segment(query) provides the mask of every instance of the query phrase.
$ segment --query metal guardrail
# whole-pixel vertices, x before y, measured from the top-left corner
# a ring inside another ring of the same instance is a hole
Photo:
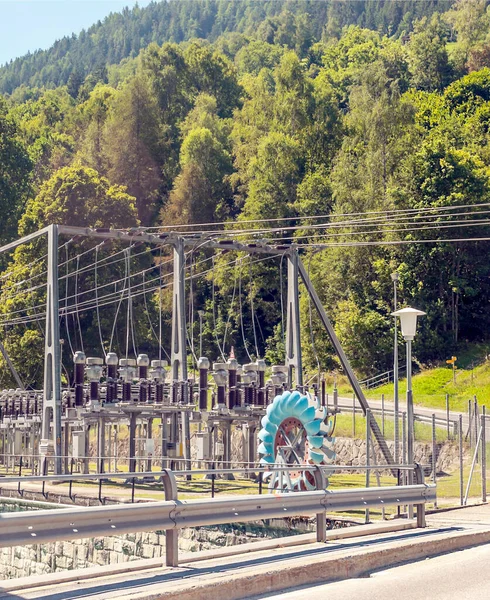
[[[325,480],[321,469],[315,469],[318,491],[274,494],[222,498],[211,500],[203,499],[179,501],[176,478],[172,471],[163,472],[162,477],[166,500],[162,502],[83,508],[79,507],[37,511],[33,513],[10,513],[0,514],[0,547],[7,547],[112,535],[145,531],[166,530],[166,566],[178,566],[178,530],[182,528],[304,515],[316,515],[317,541],[326,541],[326,512],[384,506],[417,505],[417,524],[421,527],[425,526],[425,503],[434,501],[436,497],[435,485],[425,485],[421,466],[415,465],[416,485],[362,488],[354,490],[325,490],[320,487]]]

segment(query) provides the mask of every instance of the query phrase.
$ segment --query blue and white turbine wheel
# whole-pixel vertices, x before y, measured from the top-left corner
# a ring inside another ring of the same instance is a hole
[[[264,479],[270,481],[269,486],[276,489],[310,490],[315,489],[314,479],[310,471],[301,471],[301,465],[323,465],[332,464],[335,458],[333,447],[335,439],[331,437],[333,425],[331,420],[327,422],[326,409],[318,406],[318,402],[309,395],[304,395],[297,391],[286,391],[282,394],[277,396],[267,408],[266,414],[261,420],[262,428],[257,436],[260,441],[258,448],[261,466],[271,466],[271,471],[264,474]],[[287,471],[281,472],[280,463],[290,466],[298,464],[298,471],[291,473]],[[288,432],[294,425],[297,439],[292,444],[288,436]],[[280,454],[281,449],[290,454],[285,460],[285,453]],[[327,477],[331,472],[324,472]],[[294,453],[294,461],[290,460]]]

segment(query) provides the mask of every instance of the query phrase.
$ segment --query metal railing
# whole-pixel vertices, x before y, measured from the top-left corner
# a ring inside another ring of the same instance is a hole
[[[326,511],[340,511],[378,507],[410,505],[417,505],[417,526],[425,527],[425,503],[434,501],[436,497],[435,485],[425,485],[422,467],[418,465],[410,467],[403,465],[400,469],[414,469],[416,485],[360,488],[355,490],[325,490],[325,478],[324,469],[320,467],[307,468],[314,474],[317,491],[242,496],[213,499],[179,500],[176,475],[187,475],[186,471],[175,473],[169,470],[147,474],[161,477],[165,493],[165,501],[136,504],[122,504],[113,506],[79,507],[37,511],[33,513],[10,513],[0,514],[0,547],[17,546],[148,531],[165,530],[166,540],[166,566],[178,566],[178,532],[180,528],[287,517],[316,515],[316,529],[317,541],[326,541]],[[44,476],[21,478],[32,480],[66,480],[69,476]],[[94,475],[88,478],[129,476],[119,473]],[[4,479],[16,484],[19,478],[9,477]],[[234,470],[219,469],[223,473]],[[259,468],[255,471],[266,471]]]
[[[359,381],[359,384],[367,389],[370,389],[378,387],[386,383],[391,383],[394,379],[394,370],[392,369],[369,378]],[[399,372],[400,377],[405,370],[406,372],[406,365],[399,365],[398,374]]]

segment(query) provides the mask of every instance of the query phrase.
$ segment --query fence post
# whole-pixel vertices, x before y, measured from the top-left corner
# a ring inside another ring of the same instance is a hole
[[[173,567],[177,567],[179,563],[178,548],[178,541],[179,529],[169,529],[165,531],[165,542],[166,566]],[[178,491],[176,479],[172,471],[166,470],[164,475],[162,475],[162,480],[164,488],[165,498],[166,501],[176,501],[178,498]]]
[[[370,468],[369,470],[370,464],[370,425],[371,411],[367,409],[366,414],[366,468],[366,479],[365,477],[366,488],[370,487]],[[369,507],[365,511],[365,522],[366,524],[370,522],[370,516]]]
[[[474,408],[473,412],[474,418],[474,425],[475,429],[474,431],[475,435],[474,440],[475,444],[477,444],[479,429],[478,407],[478,403],[476,395],[473,396],[474,404]],[[476,459],[478,463],[478,452]]]
[[[481,466],[482,482],[481,486],[482,490],[482,502],[486,503],[486,438],[486,407],[482,405],[481,424],[482,431],[481,448]]]
[[[468,401],[468,432],[467,436],[469,439],[470,449],[473,445],[472,440],[472,411],[472,402],[470,398]]]
[[[406,427],[407,423],[406,422],[406,412],[402,412],[402,464],[406,464],[406,433],[407,435]]]
[[[356,397],[354,393],[353,396],[353,408],[352,415],[353,413],[352,422],[352,428],[353,438],[355,438],[356,426],[355,420],[356,412],[355,401],[356,403]]]
[[[463,418],[461,413],[459,416],[459,432],[458,430],[459,436],[459,457],[460,479],[460,505],[463,506],[464,497],[464,493],[463,489],[464,487],[463,474]]]
[[[424,528],[426,527],[425,508],[425,503],[422,502],[421,504],[417,504],[416,507],[417,511],[416,515],[417,521],[417,527]],[[423,470],[420,464],[415,464],[414,473],[415,484],[425,484]]]
[[[326,510],[316,514],[316,530],[317,542],[326,542]],[[315,480],[316,488],[318,490],[325,490],[327,483],[325,475],[321,467],[317,465],[314,472],[313,472]]]
[[[381,395],[382,411],[382,431],[383,437],[385,434],[385,398],[384,394]]]
[[[446,410],[447,430],[447,438],[449,441],[450,437],[450,425],[449,406],[449,394],[446,393],[445,397],[446,405]]]
[[[432,415],[432,475],[433,483],[436,484],[437,482],[437,455],[436,432],[436,416],[434,412]],[[435,499],[434,504],[434,508],[437,508],[437,499]]]

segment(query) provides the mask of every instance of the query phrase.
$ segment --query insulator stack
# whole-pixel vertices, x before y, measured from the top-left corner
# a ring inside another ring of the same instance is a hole
[[[106,402],[111,403],[117,401],[117,371],[118,359],[117,355],[113,352],[109,352],[106,356],[105,360],[107,367],[107,377],[106,398]]]
[[[245,385],[245,405],[251,405],[255,404],[255,387],[257,383],[257,365],[254,363],[250,363],[243,366],[243,372],[242,379]]]
[[[202,411],[208,411],[208,373],[210,365],[209,360],[205,357],[200,357],[198,362],[199,376],[199,409]]]
[[[244,393],[242,387],[242,382],[243,368],[240,364],[237,367],[237,373],[236,377],[237,383],[237,405],[239,406],[243,406],[244,404],[244,399],[243,395]]]
[[[119,361],[119,374],[122,381],[122,398],[123,402],[131,402],[131,389],[132,383],[135,378],[136,372],[136,360],[130,359],[121,358]]]
[[[77,351],[79,352],[75,352],[73,359],[74,363],[74,380],[75,402],[75,407],[80,407],[84,405],[84,379],[86,358],[83,352]]]
[[[150,375],[151,379],[155,382],[155,401],[160,404],[163,403],[163,398],[164,382],[166,378],[166,368],[168,365],[167,361],[163,360],[152,360],[151,363]]]
[[[137,358],[138,373],[139,381],[139,401],[145,404],[148,400],[148,367],[150,363],[149,357],[145,354],[140,354]]]
[[[261,359],[257,360],[258,378],[257,401],[257,406],[264,407],[266,403],[265,400],[265,376],[266,364],[264,360]]]
[[[275,396],[282,394],[284,390],[284,384],[286,383],[288,374],[288,367],[280,365],[273,365],[272,368],[272,373],[271,377],[275,392]]]
[[[236,359],[230,358],[227,363],[228,369],[228,409],[234,409],[237,404],[237,375],[238,363]]]
[[[219,407],[226,407],[226,393],[227,371],[227,367],[226,363],[213,363],[213,371],[212,375],[215,381],[217,388],[217,403]]]
[[[96,357],[88,357],[86,360],[86,372],[87,378],[89,382],[90,392],[90,402],[99,402],[99,388],[100,380],[102,376],[103,366],[103,359]]]

